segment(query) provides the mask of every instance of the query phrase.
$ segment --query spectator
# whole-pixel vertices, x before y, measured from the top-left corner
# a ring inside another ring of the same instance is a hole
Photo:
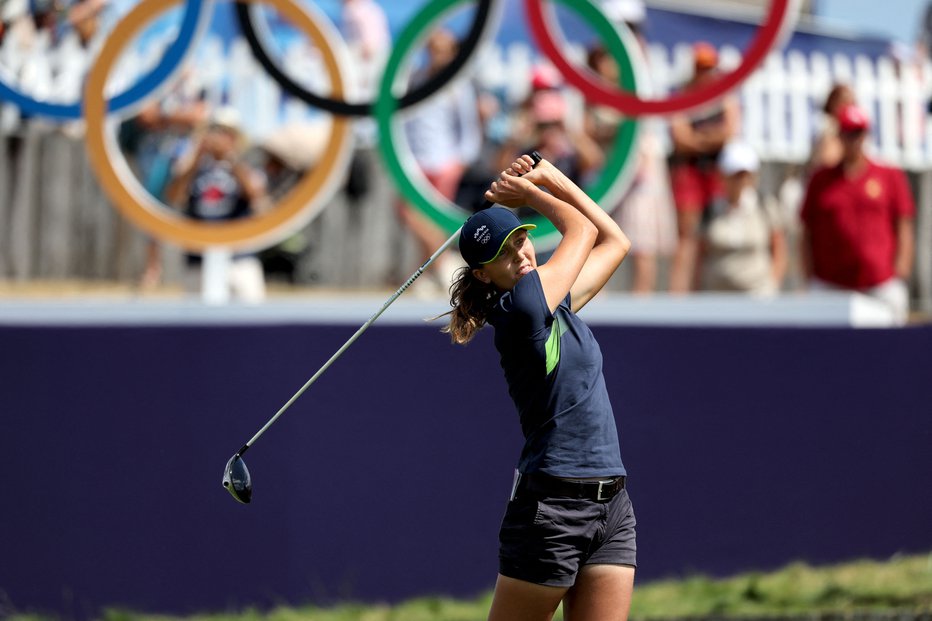
[[[505,94],[500,90],[483,89],[479,84],[474,84],[477,94],[477,110],[482,132],[482,139],[478,157],[473,162],[464,172],[456,192],[454,203],[469,210],[475,211],[485,203],[485,191],[489,185],[500,173],[498,158],[504,144],[508,138],[508,116],[505,110]]]
[[[408,143],[415,160],[429,182],[444,198],[453,202],[464,170],[478,157],[482,140],[481,129],[477,109],[477,96],[470,83],[462,81],[444,89],[415,110],[404,124]],[[400,217],[414,235],[418,243],[422,260],[426,260],[446,239],[447,235],[421,214],[402,201],[398,204]],[[434,31],[427,40],[428,65],[413,77],[413,82],[423,82],[444,68],[455,57],[459,43],[449,30],[441,28]],[[446,284],[449,279],[447,274],[434,273],[437,280]],[[442,265],[452,260],[446,259],[439,264],[441,271],[453,265]]]
[[[856,102],[855,92],[848,84],[838,82],[834,84],[827,95],[821,110],[821,119],[812,141],[812,149],[808,160],[804,165],[791,167],[779,190],[784,226],[789,248],[799,248],[801,234],[801,224],[799,213],[802,203],[806,183],[813,173],[821,168],[837,166],[842,156],[842,143],[839,137],[837,114],[842,107]],[[806,278],[800,260],[800,253],[796,252],[790,254],[787,273],[787,286],[794,290],[807,287]]]
[[[373,0],[343,0],[342,17],[342,31],[354,60],[359,76],[359,96],[362,101],[372,99],[378,85],[378,76],[390,50],[391,38],[387,18],[381,6]]]
[[[499,169],[503,170],[520,154],[538,151],[543,158],[551,162],[576,184],[581,184],[603,165],[604,158],[603,153],[597,142],[588,135],[580,124],[578,130],[570,127],[569,111],[559,75],[550,64],[541,64],[534,69],[531,76],[531,92],[517,112],[510,138],[503,146],[498,158]]]
[[[108,0],[78,0],[71,3],[68,9],[67,18],[68,23],[77,34],[82,46],[89,47],[100,29],[100,15],[108,4]]]
[[[674,115],[670,120],[673,149],[670,166],[671,183],[677,214],[678,240],[671,269],[670,291],[681,293],[692,289],[696,274],[696,261],[699,228],[702,215],[723,192],[722,181],[718,172],[717,160],[724,145],[738,134],[740,119],[740,107],[736,97],[731,94],[715,104],[688,115]],[[687,91],[703,86],[716,77],[718,70],[718,55],[716,49],[708,43],[700,42],[693,46],[694,75],[682,90]]]
[[[194,83],[190,72],[185,72],[169,93],[159,101],[147,103],[136,116],[129,118],[120,125],[119,142],[123,152],[140,182],[151,195],[162,202],[168,202],[166,190],[172,175],[172,169],[177,159],[188,147],[191,134],[208,121],[208,110],[205,91],[199,90],[193,94],[190,89]],[[155,239],[147,243],[145,268],[139,286],[144,290],[152,289],[161,281],[163,257],[160,245]]]
[[[745,143],[732,141],[726,145],[719,158],[719,168],[724,180],[724,196],[714,202],[707,215],[702,231],[700,250],[701,287],[706,290],[733,291],[761,294],[774,294],[778,292],[785,273],[787,262],[787,250],[779,213],[772,201],[765,205],[756,188],[759,159],[754,149]]]
[[[907,281],[911,273],[914,248],[914,203],[906,177],[901,170],[874,162],[864,151],[870,123],[865,111],[850,103],[838,112],[839,135],[843,149],[839,165],[819,169],[809,181],[801,213],[803,224],[802,262],[812,290],[843,289],[860,292],[875,298],[884,304],[896,324],[901,325],[907,320],[909,304]]]
[[[831,89],[828,94],[822,110],[823,116],[822,126],[814,142],[807,170],[810,174],[823,167],[835,167],[840,161],[842,156],[843,148],[838,129],[838,112],[845,106],[856,103],[855,93],[847,84],[837,83]]]
[[[662,127],[657,119],[643,118],[637,149],[637,164],[630,188],[612,215],[629,237],[632,244],[630,253],[633,257],[633,292],[640,294],[653,292],[657,289],[658,258],[672,256],[676,241],[675,215],[669,189],[669,176],[660,133]],[[587,107],[586,127],[588,132],[604,152],[611,149],[620,124],[624,119],[619,112],[611,108],[596,105]],[[635,36],[643,51],[647,48],[643,32],[646,11],[642,0],[612,0],[603,4],[603,9],[612,20],[624,24]],[[601,45],[590,50],[587,61],[590,68],[608,83],[618,84],[618,65]]]
[[[355,72],[355,100],[361,102],[372,101],[375,97],[385,61],[390,53],[391,37],[387,18],[381,6],[373,0],[344,0],[342,11],[342,32],[350,52]],[[353,128],[356,148],[350,163],[345,188],[348,198],[357,202],[368,195],[371,188],[371,180],[374,174],[373,165],[374,156],[372,152],[378,135],[377,126],[374,118],[355,118]]]
[[[190,156],[181,161],[176,175],[169,185],[167,192],[173,203],[182,207],[187,216],[196,220],[215,222],[229,221],[252,216],[265,202],[265,178],[242,159],[244,141],[237,112],[231,108],[220,108],[213,114],[207,130],[195,144]],[[236,254],[229,271],[229,286],[233,295],[247,303],[260,303],[265,297],[264,277],[260,261],[254,254]],[[184,280],[188,291],[198,291],[201,284],[201,255],[190,254],[186,257],[188,269]]]
[[[9,39],[13,39],[16,47],[28,47],[29,43],[34,36],[34,24],[29,15],[29,5],[28,0],[5,0],[0,9],[0,46],[6,44]]]
[[[107,8],[108,0],[30,0],[30,6],[36,29],[40,31],[45,30],[50,34],[52,45],[57,45],[69,31],[74,31],[82,47],[89,47],[100,30],[100,15]]]
[[[283,200],[309,171],[316,166],[326,148],[327,127],[328,121],[288,123],[264,138],[256,151],[266,180],[266,194],[261,211],[270,209],[272,203]],[[275,245],[265,249],[259,253],[265,277],[283,276],[288,284],[297,284],[301,276],[299,272],[311,248],[306,227],[293,233]]]

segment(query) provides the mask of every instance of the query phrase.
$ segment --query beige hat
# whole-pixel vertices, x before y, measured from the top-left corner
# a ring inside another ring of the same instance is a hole
[[[314,166],[322,157],[327,146],[330,133],[329,123],[325,121],[308,121],[287,124],[274,131],[263,139],[259,144],[262,149],[281,160],[289,167],[295,170],[303,170]]]

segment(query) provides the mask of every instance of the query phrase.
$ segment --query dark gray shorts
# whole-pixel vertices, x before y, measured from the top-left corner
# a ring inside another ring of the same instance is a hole
[[[500,531],[499,571],[504,576],[547,586],[566,587],[572,586],[581,567],[588,564],[603,564],[636,566],[635,516],[627,490],[623,489],[609,502],[550,497],[539,498],[529,495],[519,496],[509,502]]]

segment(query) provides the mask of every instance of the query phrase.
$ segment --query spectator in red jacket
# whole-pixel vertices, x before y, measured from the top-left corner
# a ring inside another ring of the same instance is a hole
[[[905,324],[909,307],[907,280],[911,273],[914,251],[914,203],[906,177],[901,170],[874,162],[865,152],[864,147],[870,124],[865,112],[855,105],[847,105],[838,112],[839,135],[842,145],[842,157],[839,165],[822,168],[815,172],[808,185],[801,213],[804,229],[802,245],[802,262],[812,290],[845,289],[860,292],[876,298],[887,306],[897,324]]]

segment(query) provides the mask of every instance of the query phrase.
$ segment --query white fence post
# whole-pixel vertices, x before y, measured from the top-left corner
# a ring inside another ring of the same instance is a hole
[[[787,159],[793,161],[805,161],[810,156],[812,130],[809,85],[805,55],[796,51],[791,51],[787,57],[787,81],[786,85],[789,92],[789,126]]]
[[[210,305],[225,305],[229,303],[231,298],[230,283],[230,274],[232,263],[232,253],[226,248],[207,248],[202,255],[202,273],[201,296],[204,303]]]

